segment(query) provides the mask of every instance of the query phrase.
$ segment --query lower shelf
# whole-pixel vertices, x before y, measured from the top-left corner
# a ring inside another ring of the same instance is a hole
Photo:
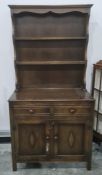
[[[80,65],[78,64],[85,65],[86,63],[86,61],[74,61],[60,60],[50,60],[52,61],[46,60],[42,60],[44,61],[41,60],[39,61],[16,61],[16,65],[20,65],[18,66],[23,65],[32,65],[30,66],[37,65],[71,65],[69,64],[74,65]]]

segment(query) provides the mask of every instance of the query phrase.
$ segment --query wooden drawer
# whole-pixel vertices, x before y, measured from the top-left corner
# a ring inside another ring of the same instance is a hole
[[[36,114],[43,115],[48,115],[50,110],[49,111],[49,107],[42,106],[38,107],[40,106],[36,107],[38,106],[34,107],[30,107],[24,108],[14,108],[14,115],[38,115]]]
[[[38,115],[36,114],[43,115],[48,115],[52,117],[53,117],[57,115],[61,115],[64,116],[62,115],[70,116],[85,115],[89,115],[91,111],[91,108],[87,106],[36,106],[34,107],[21,107],[23,108],[18,107],[14,108],[14,114],[17,115]]]
[[[91,111],[91,108],[87,106],[62,106],[58,107],[60,106],[55,106],[54,109],[54,114],[57,115],[63,115],[61,114],[70,116],[74,115],[72,116],[76,115],[74,116],[79,115],[89,115]]]

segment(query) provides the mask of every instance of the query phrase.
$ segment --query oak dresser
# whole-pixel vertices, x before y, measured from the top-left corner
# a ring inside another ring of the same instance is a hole
[[[12,96],[9,98],[10,119],[12,144],[12,154],[13,170],[16,171],[18,162],[32,163],[41,162],[54,162],[83,161],[87,163],[87,169],[90,170],[91,168],[92,131],[93,125],[93,116],[94,100],[86,90],[85,81],[85,76],[87,61],[88,28],[91,5],[80,5],[58,6],[18,6],[10,6],[13,26],[13,39],[15,54],[16,89]]]

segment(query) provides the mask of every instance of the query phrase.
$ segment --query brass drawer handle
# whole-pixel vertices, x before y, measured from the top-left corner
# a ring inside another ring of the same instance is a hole
[[[46,148],[46,154],[49,154],[49,149],[50,145],[47,141],[46,146],[45,150]]]
[[[29,113],[33,114],[34,112],[34,110],[30,109],[29,108]]]
[[[70,108],[69,111],[70,113],[74,114],[76,111],[76,109],[74,108]]]
[[[53,139],[58,140],[58,136],[57,135],[53,137],[55,138]]]
[[[46,136],[46,140],[49,140],[51,138],[48,136]]]

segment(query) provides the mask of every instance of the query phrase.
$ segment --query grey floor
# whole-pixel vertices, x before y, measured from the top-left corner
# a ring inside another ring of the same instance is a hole
[[[13,172],[12,170],[11,153],[11,145],[9,144],[0,144],[0,175],[102,175],[102,148],[95,144],[93,144],[92,164],[92,169],[91,171],[87,171],[85,165],[85,163],[72,163],[54,164],[41,164],[41,166],[39,167],[32,165],[31,164],[28,166],[24,164],[18,164],[18,168],[17,172]]]

